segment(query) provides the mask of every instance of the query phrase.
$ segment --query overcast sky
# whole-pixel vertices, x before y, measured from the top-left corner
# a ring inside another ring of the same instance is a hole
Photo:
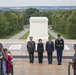
[[[76,0],[0,0],[0,6],[76,6]]]

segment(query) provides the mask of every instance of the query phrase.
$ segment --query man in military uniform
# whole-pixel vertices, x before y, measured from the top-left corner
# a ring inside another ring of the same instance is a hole
[[[55,48],[57,51],[57,57],[58,65],[61,65],[62,61],[62,56],[64,48],[64,40],[60,37],[59,33],[57,36],[59,37],[55,40]]]
[[[35,46],[35,42],[33,41],[33,37],[29,37],[30,41],[27,42],[27,48],[29,55],[30,62],[28,63],[33,63],[34,61],[34,56]]]

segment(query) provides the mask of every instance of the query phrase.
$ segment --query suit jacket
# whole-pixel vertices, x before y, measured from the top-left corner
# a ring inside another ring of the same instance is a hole
[[[37,46],[37,51],[39,52],[43,52],[44,51],[44,47],[43,43],[38,43]]]
[[[64,50],[64,40],[62,39],[58,40],[57,38],[55,41],[55,49],[58,50]]]
[[[34,41],[30,42],[32,41],[28,41],[27,44],[27,50],[30,52],[34,52],[35,48],[35,42]]]
[[[52,40],[50,44],[48,40],[46,43],[46,51],[49,52],[53,52],[54,50],[54,44]]]

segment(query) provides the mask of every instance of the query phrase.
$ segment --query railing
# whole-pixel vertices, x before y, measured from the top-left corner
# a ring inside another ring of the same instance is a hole
[[[2,67],[3,59],[2,58],[4,57],[0,56],[0,75],[3,75],[3,65]]]
[[[76,75],[76,62],[72,63],[73,62],[69,62],[68,67],[68,75],[70,75],[70,68],[72,65],[73,69],[73,75]]]
[[[3,75],[3,58],[4,57],[0,56],[0,75]],[[14,75],[14,72],[12,63],[10,63],[12,66],[12,70],[10,71],[11,75]],[[7,75],[9,75],[9,71],[7,71]]]

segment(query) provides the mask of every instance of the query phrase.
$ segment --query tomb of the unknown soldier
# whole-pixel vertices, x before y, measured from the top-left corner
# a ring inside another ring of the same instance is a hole
[[[30,36],[32,36],[34,41],[37,42],[38,42],[38,39],[42,39],[44,43],[45,42],[48,40],[48,18],[46,17],[32,17],[29,19],[30,25],[30,33],[27,40],[28,40]]]

